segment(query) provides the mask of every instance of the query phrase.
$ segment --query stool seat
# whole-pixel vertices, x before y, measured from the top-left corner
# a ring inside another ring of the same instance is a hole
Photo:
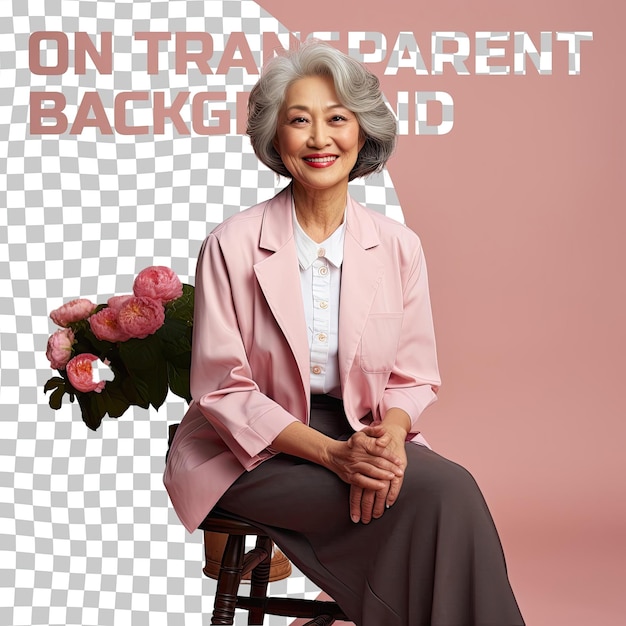
[[[228,535],[220,532],[212,531],[204,531],[205,561],[205,565],[203,569],[205,575],[215,580],[218,579],[223,554]],[[269,580],[270,583],[282,580],[288,578],[292,573],[292,565],[290,561],[280,549],[274,544],[273,546],[270,565]],[[250,573],[243,575],[243,580],[249,581]]]

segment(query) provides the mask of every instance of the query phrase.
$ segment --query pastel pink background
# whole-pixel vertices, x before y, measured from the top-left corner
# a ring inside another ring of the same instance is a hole
[[[582,73],[568,77],[563,43],[555,43],[553,76],[539,76],[531,65],[526,76],[479,76],[471,75],[415,76],[405,70],[395,77],[380,77],[391,100],[397,90],[447,90],[454,98],[455,125],[449,136],[403,136],[389,168],[408,224],[421,235],[426,249],[444,385],[438,403],[424,416],[423,429],[435,449],[469,467],[481,485],[500,529],[512,581],[528,626],[619,626],[626,623],[626,402],[624,392],[626,341],[626,203],[623,40],[626,8],[619,0],[525,0],[432,0],[428,2],[353,0],[318,0],[314,3],[262,0],[258,2],[292,31],[381,31],[392,44],[400,30],[414,31],[429,66],[430,31],[527,31],[537,43],[541,31],[593,31],[594,41],[582,43]]]

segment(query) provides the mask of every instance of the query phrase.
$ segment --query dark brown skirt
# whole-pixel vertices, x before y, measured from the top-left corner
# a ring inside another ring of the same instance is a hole
[[[282,453],[240,477],[218,503],[219,508],[263,527],[300,570],[337,601],[343,610],[357,626],[520,626],[524,623],[509,583],[501,544],[483,496],[471,475],[463,468],[423,446],[407,443],[408,465],[399,499],[380,518],[368,524],[352,523],[349,513],[349,486],[326,468]],[[315,396],[312,402],[311,426],[337,439],[345,439],[351,435],[340,401]]]

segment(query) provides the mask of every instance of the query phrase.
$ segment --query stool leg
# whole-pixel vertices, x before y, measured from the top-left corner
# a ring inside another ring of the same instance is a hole
[[[260,535],[257,536],[256,547],[264,550],[269,554],[267,558],[253,569],[251,573],[251,581],[250,596],[254,598],[266,599],[267,593],[272,553],[272,542],[270,538],[266,536]],[[263,606],[262,607],[249,610],[248,625],[262,625],[265,617],[265,610]]]
[[[224,551],[218,580],[213,613],[211,625],[233,625],[237,594],[242,575],[245,535],[229,535]]]

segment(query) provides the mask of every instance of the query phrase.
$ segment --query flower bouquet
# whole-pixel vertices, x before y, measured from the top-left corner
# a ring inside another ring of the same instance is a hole
[[[183,283],[171,269],[163,266],[152,266],[141,271],[134,280],[133,294],[114,296],[105,303],[97,305],[84,298],[73,300],[52,311],[49,316],[60,328],[48,340],[46,354],[53,369],[57,369],[60,375],[52,377],[44,386],[44,392],[52,392],[49,398],[50,408],[59,409],[66,394],[72,403],[77,398],[85,425],[94,430],[99,427],[104,416],[119,417],[132,405],[159,408],[170,391],[190,402],[189,376],[193,319],[194,287]]]

